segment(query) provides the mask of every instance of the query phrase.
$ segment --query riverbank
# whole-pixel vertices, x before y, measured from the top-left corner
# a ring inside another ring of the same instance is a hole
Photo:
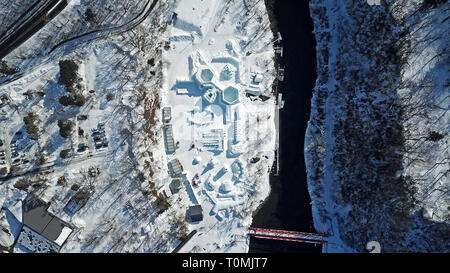
[[[315,40],[312,32],[313,26],[309,13],[309,6],[307,2],[293,3],[289,2],[266,0],[266,5],[271,23],[271,28],[276,38],[279,31],[282,37],[283,57],[275,58],[275,65],[285,67],[284,81],[275,83],[273,88],[282,93],[285,101],[284,107],[280,112],[279,134],[280,134],[278,155],[280,159],[279,177],[271,175],[270,179],[271,189],[269,196],[260,207],[253,219],[252,226],[311,232],[314,232],[309,193],[307,188],[306,169],[304,161],[303,145],[310,109],[310,101],[316,77],[315,50]],[[250,242],[250,252],[321,252],[321,248],[312,245],[289,243],[252,238]]]

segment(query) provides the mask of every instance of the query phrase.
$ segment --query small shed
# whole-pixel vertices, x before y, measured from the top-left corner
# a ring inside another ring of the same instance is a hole
[[[163,127],[163,132],[165,140],[166,148],[168,154],[171,154],[175,152],[175,145],[173,136],[173,132],[172,125],[170,124],[168,124]]]
[[[203,220],[203,216],[202,209],[201,205],[193,205],[195,206],[190,206],[188,210],[188,214],[191,221],[192,222],[198,222]]]
[[[172,193],[173,194],[178,193],[181,188],[181,180],[179,179],[173,179],[170,185],[170,189]]]
[[[179,160],[178,159],[174,159],[169,162],[169,169],[171,173],[172,177],[177,177],[181,175],[183,171],[183,168]]]

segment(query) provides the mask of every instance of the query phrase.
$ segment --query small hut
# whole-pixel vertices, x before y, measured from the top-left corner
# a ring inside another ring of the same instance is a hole
[[[193,205],[195,206],[190,206],[188,210],[188,214],[191,221],[192,222],[198,222],[203,220],[202,208],[201,205]]]

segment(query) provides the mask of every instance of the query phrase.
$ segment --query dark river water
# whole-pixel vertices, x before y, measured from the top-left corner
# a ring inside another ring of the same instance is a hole
[[[310,111],[310,101],[316,78],[315,41],[313,33],[313,23],[309,13],[308,0],[289,1],[285,0],[276,0],[273,11],[277,27],[282,36],[283,56],[279,61],[285,68],[285,77],[279,88],[285,102],[284,108],[280,112],[280,172],[278,177],[271,177],[271,192],[269,197],[253,219],[252,227],[260,227],[309,232],[315,232],[313,225],[309,193],[308,194],[304,155],[304,138]],[[249,252],[275,252],[290,253],[321,252],[321,246],[303,243],[277,241],[251,238]]]

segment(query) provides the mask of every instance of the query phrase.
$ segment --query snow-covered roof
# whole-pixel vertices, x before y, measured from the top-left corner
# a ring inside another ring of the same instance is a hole
[[[226,182],[222,183],[222,184],[220,188],[221,191],[225,192],[229,192],[233,190],[233,185],[229,182]]]
[[[169,167],[170,167],[172,172],[174,176],[178,176],[182,174],[183,169],[179,160],[178,159],[174,159],[169,162]]]
[[[215,88],[210,88],[212,89],[209,89],[205,92],[203,96],[205,100],[209,102],[209,103],[213,103],[216,99],[217,95],[217,92]]]
[[[254,82],[256,83],[260,83],[263,79],[263,75],[261,74],[256,74],[254,78]]]
[[[59,251],[60,247],[58,244],[49,240],[43,236],[24,225],[17,242],[18,243],[26,248],[31,251],[37,253],[56,253]]]
[[[169,122],[171,119],[171,108],[169,107],[164,107],[162,110],[162,117],[164,122]]]
[[[51,242],[57,242],[58,245],[62,245],[72,231],[66,224],[57,217],[51,214],[47,210],[49,205],[38,199],[28,196],[23,203],[23,221],[25,229],[25,234],[29,235],[28,228],[40,236],[33,236],[22,240],[31,247],[39,250],[39,241],[43,240],[39,237],[42,237]],[[33,252],[34,250],[22,244]],[[38,240],[35,244],[32,240]]]
[[[65,226],[58,237],[55,241],[55,243],[56,243],[60,246],[64,243],[67,238],[68,238],[72,231],[73,230]]]

